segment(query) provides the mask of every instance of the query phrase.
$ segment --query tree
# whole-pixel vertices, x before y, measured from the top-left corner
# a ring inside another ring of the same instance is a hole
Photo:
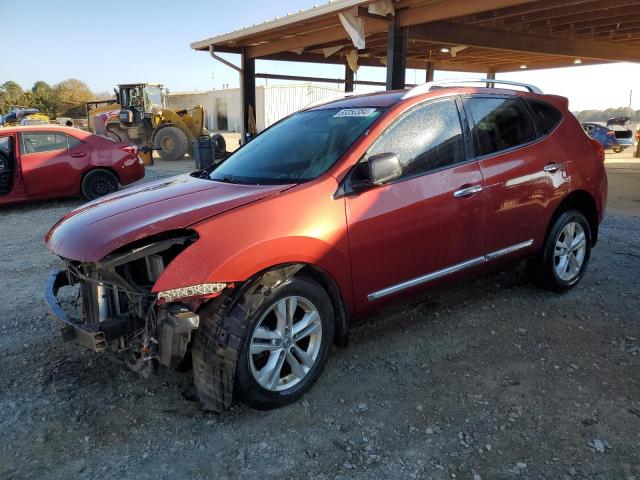
[[[37,108],[41,113],[54,118],[56,111],[56,105],[53,88],[47,83],[43,81],[37,81],[33,86],[31,90],[31,101],[29,105],[30,107]]]
[[[7,81],[0,86],[0,114],[6,114],[10,107],[24,105],[26,100],[28,101],[23,90],[16,82],[11,81]]]
[[[93,94],[87,85],[82,81],[75,79],[68,79],[56,84],[53,88],[53,92],[55,100],[55,115],[75,118],[84,116],[85,112],[85,102],[89,101],[93,99]]]

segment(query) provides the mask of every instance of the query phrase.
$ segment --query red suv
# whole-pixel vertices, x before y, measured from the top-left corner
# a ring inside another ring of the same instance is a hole
[[[536,89],[454,87],[450,84],[427,84],[413,89],[352,97],[309,108],[285,118],[249,142],[216,167],[124,190],[68,213],[46,236],[47,247],[66,262],[67,269],[51,274],[45,295],[65,340],[75,340],[96,351],[111,350],[124,354],[133,369],[147,373],[156,363],[175,368],[192,363],[198,397],[207,408],[220,411],[228,407],[234,394],[258,409],[284,405],[303,395],[324,369],[331,343],[345,346],[351,322],[427,290],[522,259],[529,259],[536,279],[558,293],[574,287],[583,276],[603,218],[607,191],[603,148],[588,137],[568,109],[568,99],[543,94]],[[83,304],[72,312],[74,289],[79,289]]]

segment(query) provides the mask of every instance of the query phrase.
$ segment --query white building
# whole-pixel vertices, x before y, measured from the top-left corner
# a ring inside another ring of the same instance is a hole
[[[344,95],[342,90],[306,83],[297,84],[256,87],[256,127],[259,132],[286,116],[320,100],[340,97]],[[199,92],[182,92],[170,93],[167,98],[168,108],[176,110],[193,108],[197,105],[202,105],[205,110],[205,127],[210,131],[218,131],[241,132],[241,97],[239,88]]]

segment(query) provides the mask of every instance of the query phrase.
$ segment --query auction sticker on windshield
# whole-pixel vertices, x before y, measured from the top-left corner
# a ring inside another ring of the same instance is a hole
[[[346,109],[342,109],[336,113],[333,117],[368,117],[376,111],[376,108],[348,108]]]

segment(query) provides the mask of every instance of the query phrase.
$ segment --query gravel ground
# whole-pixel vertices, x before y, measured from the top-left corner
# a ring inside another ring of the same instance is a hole
[[[42,239],[48,228],[67,211],[82,203],[76,199],[2,208],[0,215],[0,363],[0,478],[175,479],[235,478],[368,479],[404,478],[437,479],[640,479],[640,303],[638,296],[640,261],[640,217],[608,216],[586,277],[576,289],[565,295],[550,294],[531,287],[520,268],[469,282],[377,316],[369,323],[353,330],[349,348],[335,350],[320,381],[300,402],[277,411],[259,412],[238,404],[221,416],[201,411],[190,395],[191,374],[166,371],[145,380],[104,355],[94,354],[72,344],[63,344],[47,316],[42,291],[48,272],[60,263],[45,250]],[[167,169],[151,169],[148,178],[167,174]]]

